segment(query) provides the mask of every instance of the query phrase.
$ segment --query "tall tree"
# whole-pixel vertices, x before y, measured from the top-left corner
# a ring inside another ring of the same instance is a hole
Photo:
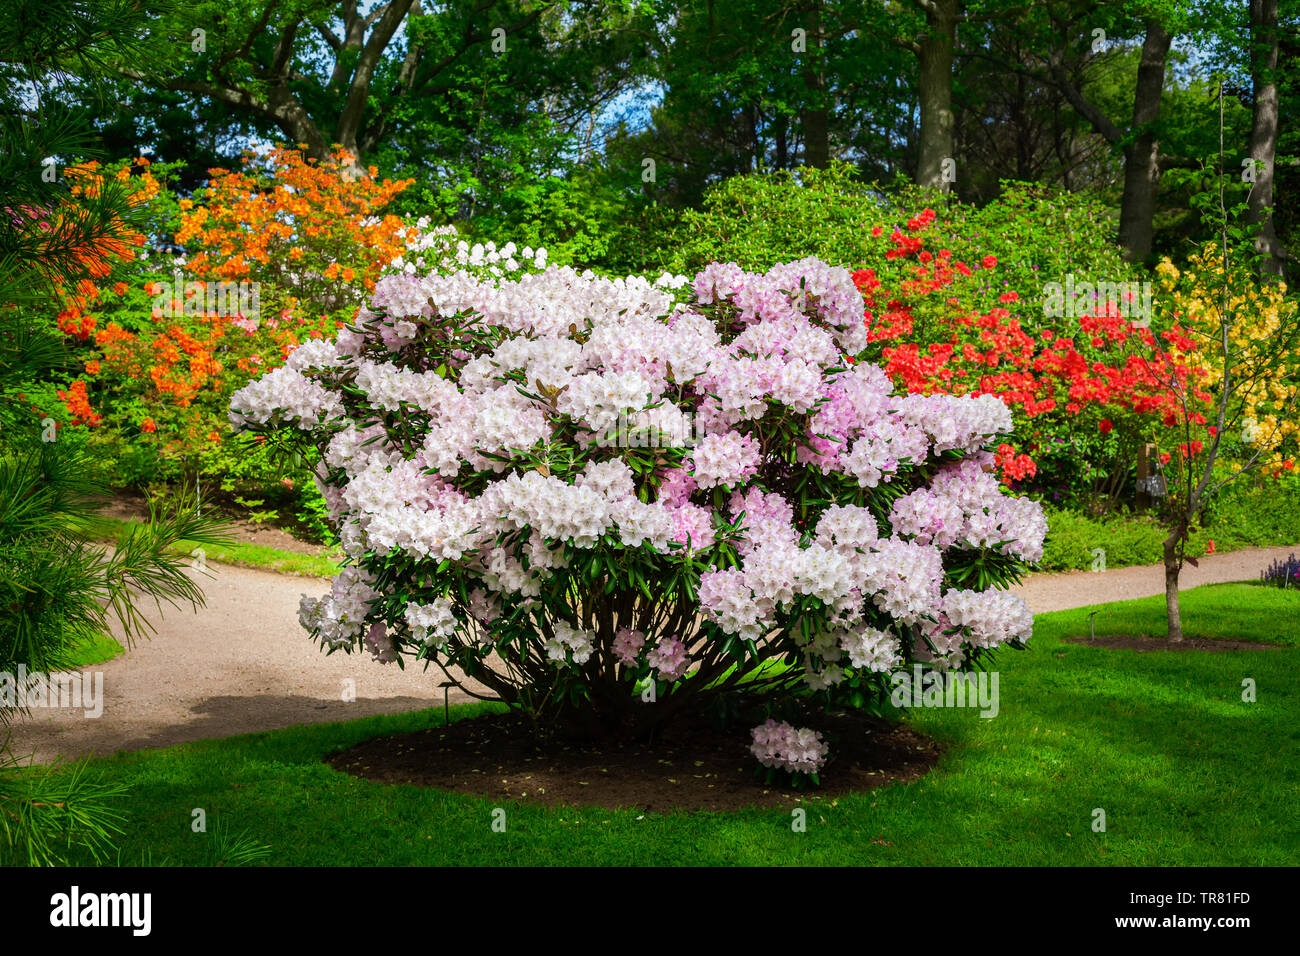
[[[1251,40],[1250,67],[1252,86],[1252,122],[1250,138],[1250,158],[1254,164],[1254,182],[1248,197],[1248,222],[1258,227],[1258,249],[1262,254],[1261,270],[1264,275],[1282,278],[1288,254],[1280,242],[1273,220],[1275,185],[1275,168],[1279,127],[1279,89],[1277,76],[1279,53],[1278,22],[1278,0],[1250,0],[1249,9]]]
[[[504,107],[509,100],[486,102],[492,76],[507,62],[513,80],[511,94],[519,109],[537,111],[545,100],[563,109],[565,98],[592,99],[591,75],[619,85],[625,77],[590,70],[594,53],[609,54],[609,39],[621,23],[639,14],[632,0],[450,0],[432,5],[423,0],[387,0],[367,6],[358,0],[201,0],[152,19],[150,66],[124,60],[115,64],[122,77],[154,88],[216,101],[249,116],[291,142],[304,144],[312,157],[324,159],[335,142],[365,160],[409,118],[438,110],[471,87],[484,89],[477,108]]]
[[[1075,112],[1054,84],[1043,82],[1028,71],[1041,49],[1036,36],[1021,29],[1009,10],[1005,16],[967,16],[959,33],[958,59],[954,69],[955,151],[961,174],[955,183],[963,201],[982,203],[997,197],[1004,179],[1059,185],[1068,190],[1104,189],[1115,179],[1119,166],[1106,142]],[[1114,60],[1120,56],[1114,51],[1106,55]]]
[[[650,127],[614,145],[620,156],[655,158],[660,170],[653,193],[662,203],[687,204],[698,201],[708,183],[720,177],[767,168],[821,167],[836,159],[858,163],[870,175],[889,174],[901,162],[908,126],[901,77],[909,65],[907,56],[889,44],[890,20],[882,5],[838,0],[731,0],[727,3],[659,0],[656,17],[663,27],[645,40],[653,52],[654,79],[664,91],[661,103],[652,111]]]
[[[827,102],[827,79],[825,65],[825,51],[826,39],[823,31],[822,0],[812,0],[806,9],[808,46],[803,74],[807,101],[802,111],[802,119],[805,148],[804,157],[805,165],[817,168],[826,168],[830,159],[829,126],[829,106]]]
[[[1121,150],[1124,158],[1124,176],[1120,212],[1119,241],[1129,260],[1144,260],[1152,251],[1159,165],[1159,141],[1157,130],[1168,58],[1173,34],[1157,16],[1147,16],[1133,97],[1131,118],[1126,126],[1119,125],[1091,100],[1065,70],[1063,53],[1057,48],[1047,57],[1050,76],[1075,109],[1110,143]]]
[[[918,71],[917,90],[920,118],[919,137],[915,180],[922,187],[945,189],[944,163],[954,158],[953,65],[956,53],[957,27],[962,14],[962,0],[905,0],[906,4],[922,15],[925,26],[914,32],[902,27],[893,37],[893,42],[916,57]]]

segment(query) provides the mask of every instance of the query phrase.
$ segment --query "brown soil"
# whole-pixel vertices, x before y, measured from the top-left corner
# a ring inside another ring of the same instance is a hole
[[[742,726],[722,734],[705,725],[684,726],[650,746],[640,743],[601,745],[559,741],[540,751],[530,740],[525,719],[518,714],[496,714],[454,722],[449,726],[364,741],[326,758],[330,766],[353,775],[385,783],[403,783],[498,799],[552,806],[726,811],[758,806],[784,806],[831,799],[838,795],[917,779],[932,768],[941,754],[938,744],[901,724],[892,728],[874,719],[849,714],[820,720],[818,727],[831,742],[832,757],[820,775],[820,786],[798,793],[782,780],[764,784],[750,751],[750,731]]]
[[[1138,652],[1163,651],[1183,651],[1228,652],[1244,650],[1258,651],[1279,649],[1278,646],[1239,640],[1196,638],[1185,638],[1181,643],[1172,643],[1165,637],[1111,635],[1093,638],[1079,637],[1064,638],[1069,643],[1112,649],[1131,650]]]

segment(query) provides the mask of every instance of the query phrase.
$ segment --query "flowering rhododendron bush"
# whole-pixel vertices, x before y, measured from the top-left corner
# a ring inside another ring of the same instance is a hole
[[[1041,556],[1046,525],[1038,504],[1000,494],[989,447],[1011,428],[1011,413],[996,396],[896,395],[880,367],[844,361],[866,346],[862,297],[848,272],[809,258],[753,275],[732,264],[711,264],[677,293],[681,280],[605,279],[555,266],[516,278],[477,278],[468,273],[385,276],[355,322],[332,340],[305,341],[283,365],[235,394],[230,417],[238,429],[291,432],[320,449],[319,478],[349,562],[326,595],[302,601],[301,622],[328,650],[367,650],[380,662],[419,658],[479,682],[547,728],[560,724],[609,736],[639,734],[687,714],[753,722],[753,754],[770,769],[815,775],[830,747],[813,726],[816,711],[851,706],[881,712],[892,671],[925,661],[938,668],[971,668],[993,648],[1028,640],[1033,620],[1023,601],[1002,589]]]
[[[487,279],[516,278],[520,275],[543,271],[547,264],[548,253],[545,248],[519,247],[511,241],[498,248],[495,242],[477,243],[463,238],[455,226],[448,225],[431,228],[428,218],[423,217],[398,230],[394,236],[401,244],[401,253],[387,264],[384,272],[402,272],[408,274],[448,273],[465,272],[475,277]]]

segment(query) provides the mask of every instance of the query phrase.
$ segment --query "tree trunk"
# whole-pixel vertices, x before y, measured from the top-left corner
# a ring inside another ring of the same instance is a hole
[[[826,83],[820,2],[814,2],[809,12],[808,45],[804,75],[805,93],[810,105],[803,110],[801,119],[804,145],[804,166],[825,169],[829,163],[829,110],[826,100]]]
[[[329,144],[315,123],[300,104],[285,87],[277,87],[270,91],[267,111],[274,122],[291,140],[291,144],[304,144],[306,154],[315,159],[322,162],[328,159],[330,154]]]
[[[1163,544],[1163,557],[1165,573],[1165,584],[1168,640],[1172,643],[1181,643],[1183,639],[1179,602],[1179,577],[1181,569],[1181,562],[1178,556],[1177,547],[1183,533],[1184,526],[1180,526],[1173,531]]]
[[[347,97],[339,117],[335,132],[335,140],[356,157],[360,156],[358,137],[370,96],[371,81],[380,62],[384,51],[410,10],[414,0],[390,0],[361,50],[352,74]]]
[[[1032,122],[1029,117],[1029,111],[1027,107],[1028,93],[1027,78],[1019,72],[1016,77],[1016,93],[1009,110],[1010,127],[1016,134],[1016,164],[1017,178],[1023,181],[1030,181],[1035,177],[1034,156],[1036,146]]]
[[[917,176],[917,184],[928,188],[945,189],[947,184],[943,180],[943,162],[954,157],[954,117],[952,107],[952,68],[955,54],[956,30],[960,0],[934,0],[933,4],[927,7],[927,32],[920,41],[917,53],[919,62],[918,91],[920,110],[920,137]]]
[[[1119,234],[1119,240],[1128,261],[1141,261],[1151,254],[1153,240],[1155,204],[1158,176],[1158,142],[1154,127],[1159,117],[1166,63],[1173,36],[1156,20],[1151,18],[1147,23],[1147,30],[1140,61],[1134,98],[1132,129],[1138,136],[1125,150],[1125,170]]]
[[[1277,31],[1278,0],[1250,0],[1252,85],[1254,90],[1250,144],[1250,159],[1263,165],[1255,169],[1255,180],[1248,197],[1248,222],[1261,227],[1257,239],[1259,250],[1265,257],[1261,265],[1261,278],[1282,278],[1287,254],[1277,236],[1272,217],[1274,205],[1274,169],[1279,119],[1279,96],[1277,82],[1279,46]]]

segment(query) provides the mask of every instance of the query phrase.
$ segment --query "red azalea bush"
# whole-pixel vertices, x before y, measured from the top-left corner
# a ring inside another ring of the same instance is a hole
[[[1076,317],[1050,318],[1026,305],[1025,296],[992,280],[998,259],[986,254],[972,267],[944,248],[928,250],[926,233],[936,216],[928,208],[888,235],[879,225],[870,232],[881,243],[881,254],[872,267],[858,269],[852,276],[863,296],[870,346],[859,358],[880,363],[897,385],[917,394],[995,395],[1012,409],[1020,445],[1001,444],[995,456],[1004,481],[1023,489],[1064,491],[1080,498],[1100,489],[1105,466],[1119,457],[1123,474],[1137,442],[1155,440],[1182,421],[1185,411],[1161,381],[1172,376],[1189,386],[1197,401],[1209,401],[1195,358],[1196,345],[1176,323],[1163,330],[1143,327],[1108,303]],[[1193,423],[1205,424],[1203,412],[1191,408],[1187,413]]]

